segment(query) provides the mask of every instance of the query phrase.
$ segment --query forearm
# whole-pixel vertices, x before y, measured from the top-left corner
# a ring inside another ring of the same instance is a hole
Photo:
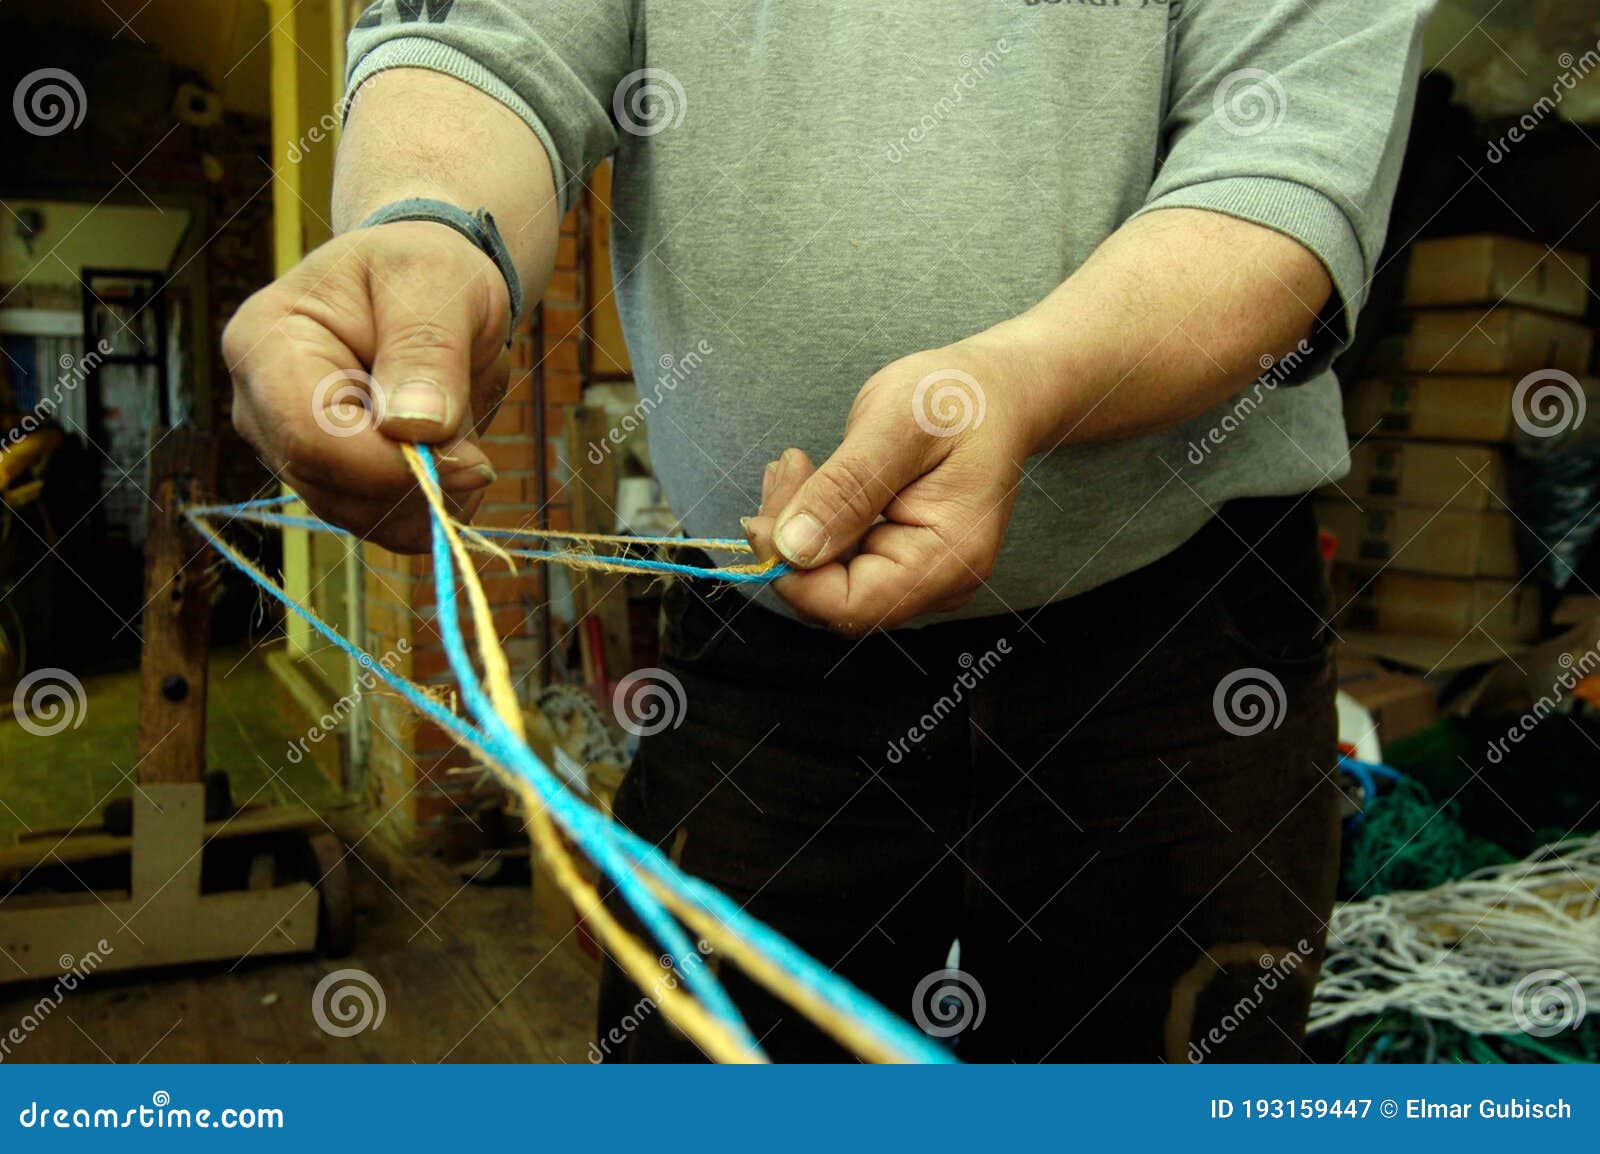
[[[553,268],[560,218],[551,166],[543,145],[522,120],[492,97],[446,75],[422,69],[392,69],[371,77],[358,91],[341,136],[334,175],[333,223],[336,233],[350,231],[377,208],[407,197],[431,197],[471,210],[488,207],[521,275],[526,301],[540,298]]]
[[[1264,357],[1281,358],[1310,335],[1333,289],[1318,259],[1292,239],[1262,227],[1208,211],[1174,208],[1137,218],[1108,238],[1078,271],[1033,309],[972,339],[995,348],[1016,367],[1027,412],[1023,421],[1031,452],[1046,451],[1063,442],[1125,438],[1183,422],[1241,390],[1261,373]]]

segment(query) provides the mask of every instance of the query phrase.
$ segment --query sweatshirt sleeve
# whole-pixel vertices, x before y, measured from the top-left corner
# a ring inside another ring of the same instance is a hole
[[[1321,260],[1337,294],[1324,315],[1335,337],[1322,330],[1311,372],[1320,371],[1349,341],[1379,259],[1410,124],[1419,69],[1422,29],[1434,0],[1344,0],[1340,5],[1290,0],[1187,0],[1174,17],[1170,88],[1163,129],[1164,156],[1142,212],[1173,207],[1208,209],[1269,227],[1300,242]]]
[[[529,125],[549,153],[562,213],[569,208],[582,179],[616,147],[616,125],[612,115],[613,94],[628,69],[631,56],[629,0],[375,0],[359,17],[349,35],[346,108],[364,80],[389,68],[423,68],[447,74],[476,88],[508,107]]]

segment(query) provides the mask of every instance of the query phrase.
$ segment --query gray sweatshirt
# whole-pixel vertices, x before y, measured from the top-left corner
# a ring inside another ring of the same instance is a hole
[[[564,208],[603,157],[615,157],[613,258],[619,311],[648,416],[651,457],[670,504],[692,536],[733,536],[758,506],[764,465],[793,444],[820,463],[838,444],[853,397],[872,372],[903,355],[953,342],[1028,309],[1073,273],[1110,233],[1138,213],[1177,206],[1212,210],[1271,227],[1301,242],[1326,265],[1337,294],[1314,338],[1230,402],[1178,427],[1121,442],[1068,444],[1030,460],[995,574],[959,617],[1019,611],[1075,594],[1153,562],[1188,539],[1230,497],[1303,493],[1347,471],[1347,444],[1331,359],[1348,340],[1379,257],[1415,92],[1425,0],[380,0],[361,17],[350,38],[348,91],[388,67],[436,69],[479,88],[521,116],[548,149]],[[1146,307],[1178,321],[1186,302],[1152,298]]]

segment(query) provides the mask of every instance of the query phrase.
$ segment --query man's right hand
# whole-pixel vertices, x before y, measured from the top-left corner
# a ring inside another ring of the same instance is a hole
[[[435,444],[443,491],[463,519],[469,519],[496,475],[476,440],[504,393],[508,376],[508,288],[493,261],[453,228],[429,222],[395,222],[341,234],[244,303],[223,334],[223,353],[234,385],[233,424],[270,467],[322,518],[394,550],[414,553],[430,547],[426,507],[400,449],[401,441]]]

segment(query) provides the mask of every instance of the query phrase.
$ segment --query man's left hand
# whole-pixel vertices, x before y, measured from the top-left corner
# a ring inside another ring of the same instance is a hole
[[[819,468],[793,447],[766,468],[760,514],[743,522],[758,556],[780,555],[799,571],[777,580],[775,589],[805,618],[852,636],[896,626],[920,615],[957,608],[988,580],[1001,546],[1034,434],[1038,390],[1029,389],[1020,357],[983,334],[971,340],[903,358],[878,371],[858,393],[848,417],[842,444]]]

